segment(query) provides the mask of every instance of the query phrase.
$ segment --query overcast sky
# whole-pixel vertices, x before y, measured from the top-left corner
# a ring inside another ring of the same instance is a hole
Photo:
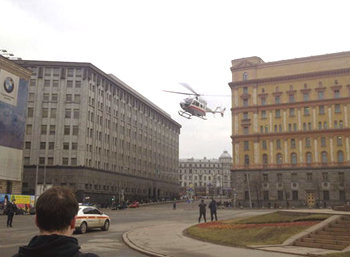
[[[188,120],[178,115],[179,103],[185,96],[166,93],[161,90],[188,91],[177,83],[185,82],[192,86],[198,93],[227,95],[231,93],[228,84],[231,80],[231,60],[245,57],[258,56],[267,62],[345,51],[350,51],[349,38],[349,1],[265,1],[181,0],[123,0],[0,0],[0,46],[19,57],[32,60],[89,62],[107,73],[112,73],[168,113],[176,121],[182,125],[180,137],[180,158],[218,158],[225,149],[232,155],[231,139],[230,98],[206,98],[209,107],[221,106],[227,108],[224,118],[210,114],[207,121],[196,118]]]

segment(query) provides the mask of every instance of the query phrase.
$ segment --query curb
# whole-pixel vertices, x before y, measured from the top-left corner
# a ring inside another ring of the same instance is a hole
[[[123,241],[126,245],[132,249],[148,256],[161,257],[171,257],[171,256],[163,254],[161,254],[154,252],[151,251],[140,247],[135,244],[129,239],[128,234],[134,231],[130,230],[132,231],[125,232],[122,236]]]

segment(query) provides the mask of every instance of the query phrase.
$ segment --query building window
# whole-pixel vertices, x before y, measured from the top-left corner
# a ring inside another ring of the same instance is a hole
[[[282,164],[282,154],[278,153],[277,156],[276,160],[277,158],[277,164]]]
[[[53,102],[57,102],[58,98],[58,94],[54,94],[54,92],[51,96],[51,101]]]
[[[248,94],[248,87],[243,87],[243,94]]]
[[[249,134],[249,128],[248,127],[244,127],[244,134]]]
[[[70,135],[70,126],[69,125],[65,125],[64,128],[64,135]]]
[[[292,124],[288,124],[288,131],[291,132],[292,130]]]
[[[77,158],[71,158],[71,164],[72,166],[76,166],[77,164]]]
[[[323,182],[324,181],[328,181],[328,173],[327,172],[323,172],[322,175]]]
[[[243,74],[243,81],[249,80],[248,79],[248,74],[249,73],[245,72]]]
[[[261,116],[264,120],[267,116],[266,113],[266,111],[261,111]]]
[[[296,144],[295,139],[291,139],[291,148],[295,148],[296,146]]]
[[[263,191],[263,199],[265,200],[269,200],[269,191]]]
[[[63,159],[62,157],[62,164],[64,165],[68,165],[68,158],[64,157]]]
[[[249,141],[244,141],[244,150],[249,150]]]
[[[321,115],[325,114],[325,109],[323,105],[322,105],[320,106],[319,107],[319,114]]]
[[[312,162],[312,153],[311,152],[307,152],[306,155],[306,162],[309,164],[313,163]]]
[[[283,191],[277,191],[278,193],[278,200],[281,201],[284,199],[283,196]]]
[[[25,142],[25,149],[31,149],[31,142]]]
[[[266,105],[266,98],[261,98],[261,105]]]
[[[312,126],[311,122],[308,122],[308,130],[311,131],[312,130]]]
[[[345,202],[346,200],[345,191],[343,190],[339,190],[339,200]]]
[[[324,98],[324,92],[323,91],[319,91],[318,94],[318,100],[323,100]]]
[[[76,103],[80,103],[80,95],[79,94],[75,94],[74,97],[74,102]]]
[[[310,138],[306,138],[305,141],[306,147],[311,147]]]
[[[277,149],[281,149],[281,140],[279,139],[276,140],[276,145]]]
[[[328,126],[327,121],[324,121],[324,129],[328,129]]]
[[[71,134],[76,135],[78,135],[78,130],[79,132],[78,126],[73,126],[73,133]]]
[[[39,165],[45,165],[45,157],[39,157]]]
[[[321,155],[322,159],[322,163],[327,163],[328,161],[328,157],[327,152],[322,152]]]
[[[282,181],[282,175],[283,174],[279,173],[277,175],[277,181],[280,182]]]
[[[244,163],[245,165],[249,165],[249,155],[245,155],[244,159]]]
[[[343,128],[343,123],[341,119],[339,122],[339,128]]]
[[[342,137],[341,136],[337,136],[337,146],[342,146]]]
[[[79,119],[79,109],[74,109],[73,116],[74,119]]]
[[[297,154],[296,153],[292,153],[291,156],[291,160],[292,164],[297,164]]]
[[[47,125],[41,125],[41,135],[46,135],[47,133]]]
[[[50,80],[44,80],[44,87],[50,87]]]
[[[72,143],[72,150],[77,150],[78,144],[79,143]]]
[[[268,174],[263,174],[263,180],[264,182],[268,182]]]
[[[72,102],[72,94],[66,94],[66,102]]]
[[[63,145],[63,150],[69,150],[69,142],[64,142]]]
[[[264,154],[262,157],[263,160],[263,164],[266,165],[268,164],[268,159],[267,154]]]
[[[326,138],[325,137],[321,137],[321,146],[324,147],[326,146]]]
[[[294,95],[289,95],[289,102],[291,103],[295,102],[295,99]]]
[[[65,118],[71,118],[71,109],[66,109],[65,112]]]
[[[56,118],[57,109],[55,108],[51,108],[50,118],[51,117],[52,118]]]
[[[281,117],[280,110],[281,109],[277,109],[276,111],[275,109],[275,116],[276,118],[280,118]]]
[[[306,131],[307,129],[307,125],[304,121],[303,126],[303,131]]]
[[[337,153],[337,157],[338,163],[343,163],[344,161],[344,156],[342,151],[338,151]]]
[[[343,182],[345,178],[344,176],[344,172],[340,172],[338,173],[339,177],[339,181]]]
[[[324,192],[323,190],[323,200],[326,201],[330,200],[329,193],[328,189],[327,191],[326,189]]]
[[[67,81],[67,88],[72,88],[73,86],[73,81],[69,81],[71,80]]]
[[[341,111],[340,104],[335,104],[335,113],[341,113]]]
[[[248,99],[244,99],[243,102],[243,106],[246,107],[248,106]]]
[[[50,150],[54,150],[54,142],[49,142],[48,149]]]
[[[59,83],[59,81],[57,80],[53,80],[53,87],[58,87]]]
[[[34,112],[34,108],[28,108],[28,113],[27,117],[33,117]]]
[[[26,134],[28,135],[32,134],[32,125],[31,124],[27,124],[26,127]]]
[[[263,140],[262,143],[262,147],[265,151],[267,148],[267,144],[266,140]]]
[[[310,107],[304,107],[304,115],[310,115],[309,108]]]
[[[307,181],[312,181],[312,176],[313,178],[312,174],[313,175],[312,173],[307,173]]]
[[[46,148],[46,142],[40,142],[40,148],[41,150],[45,150]]]
[[[321,130],[322,130],[322,122],[319,122],[318,125],[318,129]]]
[[[280,104],[280,98],[281,97],[277,96],[275,98],[275,104]]]
[[[55,135],[55,125],[50,125],[50,129],[49,134],[51,135]]]
[[[334,98],[340,98],[340,91],[338,90],[334,90]]]
[[[49,93],[44,93],[43,96],[43,101],[49,101],[49,95],[50,97]]]
[[[290,108],[289,111],[289,116],[295,116],[295,108]]]
[[[249,191],[245,191],[245,200],[249,200]]]
[[[334,127],[335,129],[338,128],[338,123],[335,119],[334,123]]]
[[[293,123],[293,131],[297,131],[297,127],[296,123]]]
[[[303,101],[309,101],[309,94],[308,93],[304,93],[303,96]]]
[[[298,200],[298,191],[292,191],[292,200],[296,200],[294,201]]]

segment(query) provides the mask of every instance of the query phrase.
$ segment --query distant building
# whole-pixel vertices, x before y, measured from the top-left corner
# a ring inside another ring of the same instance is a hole
[[[18,60],[17,64],[32,70],[29,89],[24,155],[23,193],[28,194],[40,193],[49,187],[58,185],[70,188],[76,192],[79,201],[99,202],[112,199],[121,200],[145,200],[177,197],[179,191],[177,175],[179,152],[179,136],[181,125],[176,122],[165,112],[113,75],[108,75],[90,63],[38,61]],[[39,165],[37,184],[36,179],[37,165]]]
[[[230,197],[232,192],[231,182],[230,169],[232,165],[232,158],[228,152],[224,151],[218,159],[208,159],[204,157],[203,159],[196,159],[192,158],[186,159],[180,159],[179,164],[179,182],[181,189],[181,194],[187,194],[187,191],[193,189],[195,196],[223,196]]]
[[[350,52],[338,53],[265,63],[260,57],[254,57],[237,59],[232,61],[232,81],[230,85],[232,93],[232,138],[233,156],[232,177],[236,191],[238,204],[246,206],[307,206],[314,207],[318,206],[327,207],[331,205],[339,205],[350,201],[350,193],[347,189],[350,184],[350,126],[349,122],[350,94]]]
[[[21,194],[22,188],[23,164],[23,147],[25,128],[25,122],[27,106],[28,83],[31,73],[32,72],[16,64],[12,61],[4,57],[0,53],[0,194]]]

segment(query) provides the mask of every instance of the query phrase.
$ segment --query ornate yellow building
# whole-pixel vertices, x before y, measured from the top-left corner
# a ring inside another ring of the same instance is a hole
[[[327,207],[338,204],[344,204],[350,197],[349,187],[350,183],[350,127],[349,123],[350,97],[350,52],[338,53],[265,63],[260,57],[253,57],[237,59],[232,61],[232,80],[229,84],[232,92],[232,135],[233,159],[232,176],[236,193],[236,199],[237,205],[274,207],[285,206],[318,206]]]

